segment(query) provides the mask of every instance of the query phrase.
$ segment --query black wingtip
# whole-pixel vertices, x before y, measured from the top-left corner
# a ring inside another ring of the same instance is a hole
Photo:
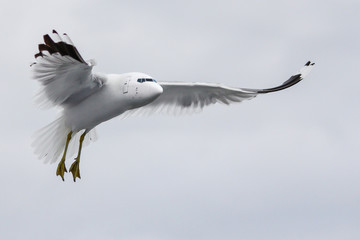
[[[308,72],[303,75],[303,73],[299,73],[292,76],[286,81],[281,85],[277,87],[265,89],[251,89],[249,90],[254,91],[258,93],[267,93],[279,91],[290,87],[296,84],[302,80],[307,74]],[[304,69],[305,68],[315,65],[315,63],[313,63],[310,61],[308,61],[305,65]]]
[[[51,54],[55,53],[55,51],[50,47],[44,44],[39,44],[38,46],[39,52],[46,51],[47,51]]]
[[[69,56],[80,62],[85,63],[87,63],[85,61],[81,56],[76,47],[63,41],[55,42],[54,41],[54,40],[47,34],[43,36],[44,42],[46,44],[41,44],[39,45],[39,49],[40,53],[36,54],[35,57],[42,56],[41,52],[45,50],[47,51],[51,54],[58,53],[63,56]],[[56,30],[53,29],[52,33],[57,34],[58,34]],[[66,33],[63,35],[67,35]]]
[[[40,52],[34,55],[35,58],[39,57],[43,57],[43,56],[42,52]]]
[[[313,63],[310,61],[309,61],[304,65],[307,66],[312,66],[316,64],[314,63]]]
[[[46,45],[48,45],[50,47],[56,48],[55,42],[52,40],[48,34],[47,34],[43,36],[44,41]]]
[[[257,93],[267,93],[279,91],[290,87],[296,84],[302,80],[301,75],[302,74],[297,74],[290,77],[290,78],[281,85],[277,87],[265,89],[257,90]]]

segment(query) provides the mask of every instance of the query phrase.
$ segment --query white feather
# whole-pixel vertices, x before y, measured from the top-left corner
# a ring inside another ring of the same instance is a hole
[[[166,82],[159,82],[163,89],[163,93],[153,102],[143,107],[125,112],[122,116],[124,118],[131,116],[148,115],[155,113],[165,113],[175,115],[188,114],[200,112],[206,106],[217,103],[225,104],[227,105],[231,103],[240,102],[254,98],[257,94],[256,92],[244,90],[245,89],[227,87],[219,84],[203,83],[188,83]]]
[[[32,146],[36,155],[38,155],[38,158],[46,163],[53,163],[60,159],[64,150],[65,145],[67,136],[71,129],[65,126],[64,118],[65,117],[61,116],[51,123],[44,127],[38,130],[33,136],[33,141]],[[79,141],[81,134],[85,131],[74,132],[69,144],[67,156],[69,158],[73,156],[77,152],[79,145]],[[89,145],[89,143],[97,140],[97,136],[95,128],[86,134],[83,144],[84,147]]]

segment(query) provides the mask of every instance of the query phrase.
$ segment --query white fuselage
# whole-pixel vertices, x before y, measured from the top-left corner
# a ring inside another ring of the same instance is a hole
[[[140,73],[128,73],[124,74],[109,74],[104,84],[101,89],[81,102],[75,105],[68,106],[64,107],[65,125],[74,131],[78,131],[82,129],[90,130],[99,124],[123,113],[128,110],[144,106],[155,100],[163,91],[162,87],[148,75]]]

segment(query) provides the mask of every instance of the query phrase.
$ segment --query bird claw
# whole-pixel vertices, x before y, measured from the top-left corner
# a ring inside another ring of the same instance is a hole
[[[76,181],[77,176],[80,180],[81,179],[80,174],[79,165],[79,161],[76,157],[75,160],[72,164],[69,171],[72,173],[74,182],[76,182]]]
[[[64,182],[64,173],[67,172],[66,166],[65,165],[65,161],[63,160],[62,159],[58,165],[57,172],[56,170],[56,175],[61,177]]]

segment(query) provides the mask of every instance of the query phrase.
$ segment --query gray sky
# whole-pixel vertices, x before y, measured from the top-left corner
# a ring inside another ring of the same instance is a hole
[[[322,1],[191,1],[178,1],[64,1],[51,3],[47,1],[2,1],[0,12],[1,32],[1,69],[2,83],[0,98],[2,113],[1,121],[0,232],[0,239],[88,239],[166,240],[271,239],[360,239],[359,117],[359,93],[360,83],[358,74],[360,47],[359,20],[360,2],[356,0]],[[56,110],[41,111],[31,101],[39,85],[30,79],[30,64],[44,35],[53,29],[68,33],[85,59],[95,58],[98,64],[93,70],[108,73],[119,73],[137,71],[148,73],[159,81],[190,81],[217,82],[232,86],[258,88],[272,87],[284,81],[308,60],[316,61],[316,66],[306,80],[286,91],[265,95],[243,103],[229,106],[217,105],[207,108],[200,114],[178,117],[162,115],[143,118],[114,119],[97,127],[99,140],[83,150],[81,166],[81,180],[74,184],[69,173],[64,183],[55,174],[57,164],[45,165],[38,161],[30,146],[32,133],[56,118]]]

